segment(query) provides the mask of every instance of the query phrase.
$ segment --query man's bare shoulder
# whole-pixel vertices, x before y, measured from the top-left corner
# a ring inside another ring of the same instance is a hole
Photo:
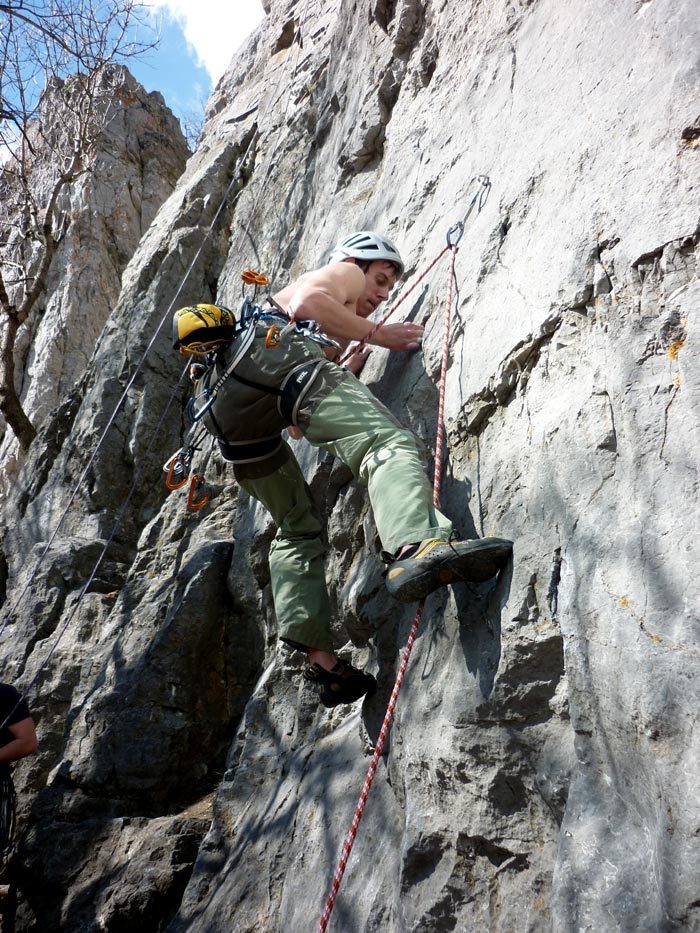
[[[355,263],[337,262],[303,274],[279,292],[275,297],[279,301],[289,300],[294,294],[311,290],[319,290],[324,291],[342,304],[355,301],[364,288],[365,280],[364,273]]]

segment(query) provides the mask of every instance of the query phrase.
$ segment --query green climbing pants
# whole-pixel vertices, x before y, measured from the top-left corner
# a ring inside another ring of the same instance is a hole
[[[452,530],[451,523],[433,505],[431,488],[422,465],[415,439],[372,394],[368,388],[351,375],[309,411],[300,411],[297,420],[308,442],[338,456],[367,487],[376,525],[384,549],[392,553],[401,546],[431,538],[448,539]],[[246,491],[266,506],[278,527],[270,552],[270,573],[280,638],[297,647],[309,647],[333,651],[330,623],[330,606],[324,571],[323,525],[299,466],[287,444],[284,462],[265,475],[249,475],[262,472],[260,468],[250,471],[236,467],[236,478]]]

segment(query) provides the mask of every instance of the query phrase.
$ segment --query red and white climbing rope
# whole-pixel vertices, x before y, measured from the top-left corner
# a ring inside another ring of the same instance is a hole
[[[325,933],[363,814],[373,780],[391,727],[398,698],[424,609],[425,600],[421,600],[412,624],[389,702],[350,828],[344,841],[339,862],[319,925],[319,933]],[[463,230],[463,223],[459,222],[447,232],[447,245],[426,270],[424,276],[447,251],[451,251],[451,257],[444,323],[441,372],[439,387],[439,401],[433,489],[433,503],[438,506],[442,467],[445,387],[449,354],[452,296],[452,288],[456,255]],[[381,323],[393,312],[393,307],[384,317]]]

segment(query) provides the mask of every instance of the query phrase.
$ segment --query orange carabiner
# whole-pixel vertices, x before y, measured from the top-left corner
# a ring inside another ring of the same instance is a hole
[[[188,509],[195,511],[197,511],[205,506],[210,501],[210,497],[207,493],[200,501],[196,502],[194,500],[195,493],[200,486],[204,484],[204,477],[200,478],[198,474],[193,474],[190,484],[190,487],[188,497]]]
[[[187,482],[189,478],[189,472],[187,463],[180,458],[180,451],[172,456],[166,465],[167,466],[165,484],[168,489],[173,490],[183,487]],[[176,473],[185,476],[180,481],[176,481],[174,477]]]
[[[268,330],[266,335],[265,344],[266,348],[274,348],[280,345],[280,329],[276,325],[272,325]]]
[[[265,286],[269,284],[269,278],[265,275],[254,270],[249,269],[242,272],[241,277],[244,283],[250,285],[250,284],[255,285]]]

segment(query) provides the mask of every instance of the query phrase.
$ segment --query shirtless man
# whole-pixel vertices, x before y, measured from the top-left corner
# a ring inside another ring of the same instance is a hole
[[[341,240],[332,252],[327,266],[303,275],[275,295],[273,300],[291,316],[301,333],[287,326],[270,351],[263,327],[255,345],[233,377],[232,395],[215,401],[210,429],[219,436],[222,455],[233,463],[237,481],[250,494],[265,505],[279,528],[270,548],[270,576],[281,640],[307,654],[310,663],[303,676],[316,685],[322,703],[328,707],[354,701],[375,688],[374,678],[337,657],[332,647],[330,606],[324,573],[322,523],[295,457],[279,433],[284,426],[342,460],[367,487],[382,547],[392,557],[386,580],[389,591],[400,601],[417,601],[439,587],[460,580],[480,581],[494,576],[508,559],[512,543],[496,538],[467,541],[454,541],[451,522],[432,504],[432,493],[414,438],[354,375],[369,351],[362,352],[350,370],[325,357],[339,357],[337,346],[324,350],[308,336],[325,335],[342,348],[367,337],[373,326],[365,319],[384,301],[405,268],[392,241],[371,231],[360,231]],[[413,323],[384,324],[368,342],[397,352],[418,349],[424,328]],[[271,373],[277,376],[276,388],[270,388]]]
[[[321,331],[337,340],[345,347],[352,341],[360,341],[367,337],[374,326],[365,320],[388,296],[400,276],[403,265],[383,258],[368,262],[349,256],[343,261],[332,261],[323,268],[306,273],[274,296],[276,301],[298,320],[312,320],[317,322]],[[409,323],[383,324],[371,339],[371,343],[395,351],[415,350],[419,348],[424,329],[421,325]]]

